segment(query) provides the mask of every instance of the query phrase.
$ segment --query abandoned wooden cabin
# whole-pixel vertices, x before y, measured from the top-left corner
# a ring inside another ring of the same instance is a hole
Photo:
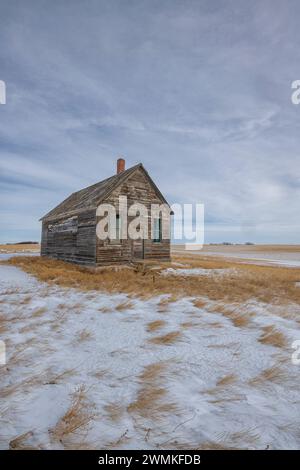
[[[152,204],[165,204],[171,216],[171,208],[141,163],[125,170],[125,161],[121,158],[117,163],[117,173],[111,177],[72,194],[66,199],[42,218],[41,255],[80,264],[97,266],[129,263],[138,260],[146,260],[155,259],[163,261],[170,259],[170,232],[162,238],[162,214],[156,221],[155,233],[153,237],[153,221],[147,220],[149,236],[135,239],[116,237],[116,239],[100,239],[97,235],[97,225],[101,218],[97,214],[97,210],[100,204],[110,204],[116,207],[116,224],[118,229],[122,223],[119,213],[119,196],[127,196],[128,205],[139,203],[147,207],[149,211]],[[132,218],[126,214],[128,225]]]

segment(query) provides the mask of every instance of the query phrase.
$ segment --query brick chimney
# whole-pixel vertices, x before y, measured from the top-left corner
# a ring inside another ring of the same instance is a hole
[[[117,161],[117,174],[119,174],[125,170],[125,160],[123,158],[119,158]]]

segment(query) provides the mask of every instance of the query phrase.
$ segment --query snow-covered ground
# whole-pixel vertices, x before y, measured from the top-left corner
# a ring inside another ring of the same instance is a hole
[[[35,251],[31,251],[33,252],[19,252],[7,253],[9,252],[4,253],[0,253],[0,261],[3,260],[3,261],[7,260],[13,256],[13,257],[18,256],[40,256],[40,253]]]
[[[43,284],[14,267],[0,265],[0,339],[6,343],[7,364],[0,367],[0,448],[6,449],[12,439],[25,433],[20,445],[47,448],[87,447],[128,449],[228,447],[261,449],[270,448],[300,448],[300,366],[291,364],[292,342],[299,338],[299,306],[291,305],[281,307],[252,302],[242,306],[233,305],[226,308],[239,309],[249,318],[249,323],[241,327],[236,326],[228,316],[214,312],[215,303],[206,299],[195,304],[194,299],[187,298],[167,303],[165,295],[147,300],[129,299],[124,295],[110,295],[99,292],[82,292]],[[286,338],[286,347],[276,347],[258,342],[265,326],[274,325]],[[76,399],[82,393],[84,407],[76,407]],[[78,420],[68,412],[73,403]],[[163,340],[159,337],[174,332]]]

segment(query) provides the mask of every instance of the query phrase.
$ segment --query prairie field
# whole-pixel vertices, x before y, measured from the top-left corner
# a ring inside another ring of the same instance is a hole
[[[135,297],[152,297],[161,294],[169,294],[176,297],[196,296],[203,296],[213,300],[232,302],[244,302],[253,298],[262,301],[283,304],[287,302],[293,302],[300,303],[300,290],[297,283],[300,279],[300,269],[277,266],[266,266],[243,263],[234,260],[206,257],[173,255],[173,262],[161,266],[154,263],[150,263],[133,268],[121,267],[119,269],[105,268],[97,273],[70,263],[41,257],[20,256],[9,259],[6,263],[20,268],[29,274],[33,275],[40,281],[65,287],[78,288],[82,290],[101,290],[112,293],[123,293]]]
[[[205,245],[201,248],[196,246],[194,250],[190,252],[190,256],[213,257],[219,257],[227,259],[235,259],[238,261],[245,263],[245,262],[263,265],[280,265],[290,267],[300,267],[300,245],[243,245],[239,244],[235,245],[227,245],[219,244],[217,245]],[[173,254],[187,253],[185,249],[184,245],[172,245],[172,250]]]
[[[132,449],[300,449],[300,366],[291,361],[295,350],[293,342],[300,339],[300,268],[250,262],[234,257],[174,252],[171,263],[149,263],[116,269],[108,268],[93,272],[78,266],[37,256],[15,256],[0,262],[0,338],[6,347],[6,364],[0,365],[0,448],[23,449]]]
[[[40,244],[30,243],[29,244],[25,243],[20,243],[18,244],[0,244],[0,254],[24,253],[28,253],[32,252],[35,253],[39,253],[40,251]]]

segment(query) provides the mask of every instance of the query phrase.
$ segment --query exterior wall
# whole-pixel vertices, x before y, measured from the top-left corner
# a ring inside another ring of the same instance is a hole
[[[146,259],[170,260],[170,239],[166,239],[159,242],[154,242],[151,238],[151,222],[149,218],[148,223],[148,239],[144,240],[121,240],[118,245],[115,241],[111,242],[108,240],[96,240],[96,263],[99,265],[116,264],[129,262],[134,258],[142,258]],[[111,204],[118,208],[119,196],[127,196],[128,208],[134,203],[141,203],[145,205],[150,213],[151,204],[163,204],[155,190],[143,171],[139,169],[114,191],[103,202]],[[133,218],[128,217],[128,225]],[[98,217],[97,222],[101,219]]]
[[[135,259],[145,259],[170,260],[170,239],[164,239],[159,242],[154,242],[151,237],[151,219],[148,220],[148,238],[144,240],[132,240],[128,239],[117,242],[108,240],[100,241],[96,235],[96,224],[100,219],[96,217],[96,210],[88,210],[75,217],[61,217],[53,221],[44,221],[42,225],[41,255],[70,262],[89,265],[106,265],[127,263]],[[111,204],[118,208],[119,196],[127,196],[128,207],[135,203],[140,203],[146,206],[150,215],[151,204],[163,204],[157,193],[142,169],[138,169],[122,184],[113,191],[103,202]],[[128,217],[127,225],[136,217]]]
[[[93,265],[96,261],[95,255],[96,253],[96,239],[95,235],[96,225],[96,217],[95,210],[90,210],[80,214],[75,218],[69,218],[59,219],[49,222],[43,222],[42,227],[41,252],[41,256],[45,256],[81,264]]]

